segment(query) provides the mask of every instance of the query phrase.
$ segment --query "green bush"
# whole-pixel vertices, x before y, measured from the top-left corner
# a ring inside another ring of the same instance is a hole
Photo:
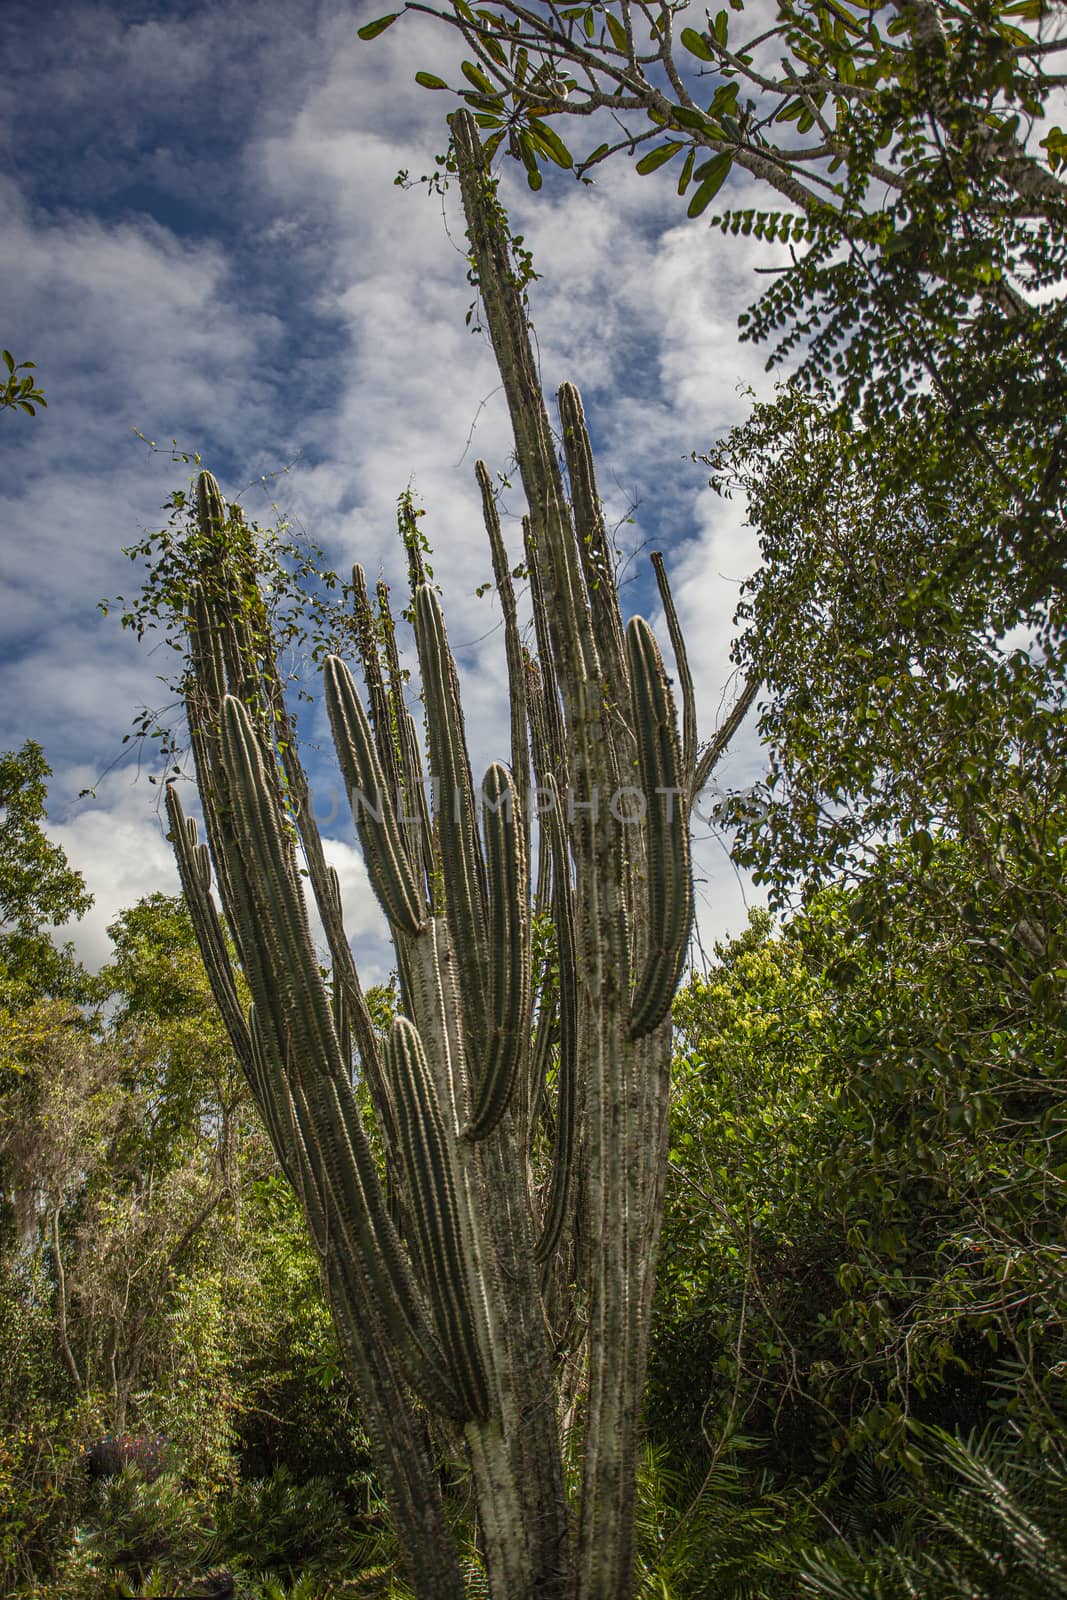
[[[305,1569],[342,1571],[351,1566],[355,1558],[352,1517],[334,1486],[319,1478],[298,1483],[284,1466],[267,1478],[240,1483],[232,1495],[220,1500],[215,1513],[220,1548],[227,1561],[251,1570],[273,1572],[291,1579]]]

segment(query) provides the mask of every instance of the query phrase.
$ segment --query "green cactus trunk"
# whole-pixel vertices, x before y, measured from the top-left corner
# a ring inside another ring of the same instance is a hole
[[[341,922],[336,881],[326,867],[274,661],[249,538],[207,473],[200,475],[199,519],[218,560],[205,564],[191,616],[188,714],[208,845],[200,845],[172,787],[167,802],[183,885],[218,1001],[284,1170],[301,1197],[414,1591],[420,1600],[456,1600],[463,1593],[417,1399],[471,1464],[481,1545],[495,1600],[625,1600],[632,1594],[634,1477],[666,1159],[671,1000],[686,957],[692,911],[687,817],[697,763],[691,683],[662,565],[657,570],[686,703],[684,752],[664,665],[646,622],[623,624],[580,399],[570,385],[559,393],[570,497],[556,455],[502,219],[470,116],[453,119],[454,145],[478,284],[510,407],[529,516],[525,531],[538,660],[526,653],[487,467],[476,467],[503,614],[511,697],[511,768],[495,763],[477,788],[471,774],[456,671],[439,603],[411,547],[415,633],[427,720],[429,768],[441,786],[436,810],[421,802],[422,760],[405,698],[385,586],[375,620],[360,568],[353,578],[368,714],[346,664],[331,657],[324,668],[329,718],[370,880],[393,931],[403,1011],[384,1043],[375,1036]],[[581,1491],[573,1508],[564,1489],[562,1429],[582,1392]],[[309,933],[297,855],[301,853],[331,948],[333,983],[324,986]],[[253,1005],[246,1018],[211,889],[211,866]],[[354,1075],[365,1084],[386,1168],[384,1182],[353,1089]],[[534,957],[535,917],[546,951]]]

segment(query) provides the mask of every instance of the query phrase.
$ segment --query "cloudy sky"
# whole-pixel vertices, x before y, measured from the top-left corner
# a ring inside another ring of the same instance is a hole
[[[503,471],[512,445],[488,343],[464,325],[469,301],[458,200],[395,185],[398,169],[424,174],[445,142],[446,97],[416,87],[416,69],[448,70],[453,45],[444,31],[410,17],[368,45],[355,32],[381,9],[380,0],[77,1],[10,0],[1,17],[0,277],[6,289],[0,343],[36,363],[48,410],[0,416],[2,514],[0,750],[37,740],[51,765],[50,831],[84,875],[97,904],[72,937],[91,965],[107,957],[106,924],[143,893],[177,886],[153,787],[122,740],[139,708],[166,704],[165,659],[123,633],[97,602],[133,591],[137,576],[121,550],[163,523],[162,503],[191,471],[136,436],[197,452],[254,519],[269,520],[275,503],[343,570],[353,561],[400,580],[394,501],[409,483],[421,498],[464,684],[476,766],[507,752],[499,612],[493,596],[475,597],[490,571],[472,472],[477,456]],[[560,174],[534,197],[509,161],[501,192],[542,276],[530,295],[546,392],[571,379],[583,392],[610,516],[633,515],[625,608],[658,618],[647,550],[666,551],[700,691],[701,737],[711,736],[730,697],[731,614],[755,553],[741,504],[717,500],[691,457],[745,414],[744,384],[769,392],[762,354],[738,343],[735,318],[757,292],[755,247],[687,221],[670,180],[608,168],[593,188]],[[347,921],[369,982],[386,975],[389,956],[346,817],[326,827],[345,890]],[[725,840],[709,833],[698,845],[700,928],[705,941],[743,927],[753,893],[730,866]],[[336,779],[320,716],[308,716],[309,764],[323,815]],[[759,748],[746,728],[720,778],[741,786],[759,771]],[[519,500],[506,501],[506,529],[517,550]]]

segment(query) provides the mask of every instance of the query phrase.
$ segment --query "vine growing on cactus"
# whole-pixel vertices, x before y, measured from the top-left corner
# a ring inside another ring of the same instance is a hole
[[[374,1027],[342,923],[338,883],[324,857],[275,658],[252,534],[205,471],[197,482],[198,547],[209,557],[188,601],[185,704],[207,842],[170,786],[166,802],[182,880],[216,997],[283,1168],[301,1198],[411,1585],[419,1600],[461,1600],[464,1580],[450,1541],[428,1434],[469,1460],[476,1492],[480,1545],[493,1595],[506,1600],[623,1600],[632,1593],[634,1502],[641,1406],[666,1162],[671,1000],[685,961],[692,914],[688,829],[690,803],[724,741],[698,754],[691,679],[663,565],[655,566],[684,698],[682,735],[658,646],[643,618],[623,624],[580,397],[570,384],[558,393],[569,495],[535,370],[520,283],[509,263],[507,234],[470,116],[459,114],[452,128],[476,280],[510,408],[527,511],[523,532],[537,652],[525,650],[488,468],[477,464],[484,516],[505,622],[511,717],[510,763],[494,763],[478,786],[470,768],[456,664],[418,538],[408,539],[413,623],[436,803],[427,800],[424,754],[407,702],[389,593],[381,584],[372,603],[361,568],[353,570],[354,634],[368,705],[339,654],[324,662],[329,719],[372,886],[391,925],[400,1007],[384,1042]],[[310,935],[301,877],[308,877],[329,946],[332,971],[324,982]],[[568,1494],[562,1439],[581,1429],[580,1490]],[[212,880],[253,1002],[244,1014]]]

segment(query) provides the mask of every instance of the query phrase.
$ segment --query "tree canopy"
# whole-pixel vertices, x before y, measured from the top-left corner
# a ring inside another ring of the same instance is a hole
[[[1021,551],[1026,568],[1025,601],[1061,590],[1067,330],[1062,291],[1067,249],[1067,134],[1047,121],[1050,97],[1067,79],[1055,70],[1067,43],[1059,27],[1062,7],[1045,0],[780,0],[776,16],[737,0],[714,15],[662,0],[594,0],[588,4],[408,0],[404,10],[434,16],[457,31],[469,53],[454,93],[471,107],[487,137],[487,150],[519,159],[536,189],[548,163],[586,180],[613,156],[632,158],[643,175],[679,165],[678,189],[692,218],[704,215],[733,170],[767,186],[769,209],[727,209],[712,220],[725,230],[788,245],[790,256],[743,322],[743,338],[772,342],[771,366],[800,351],[805,376],[834,386],[841,424],[863,424],[851,440],[870,471],[901,484],[922,479],[940,488],[980,471],[999,480],[1005,504],[981,541],[985,558]],[[894,439],[900,452],[890,464],[879,431],[885,420],[920,419],[920,431]],[[568,124],[587,133],[576,157],[560,135]],[[359,30],[373,39],[402,14],[396,11]],[[420,69],[416,79],[430,90],[450,87],[437,74]]]
[[[73,957],[71,946],[56,947],[47,930],[84,914],[92,902],[80,873],[71,869],[62,848],[49,840],[43,828],[49,768],[40,746],[29,740],[19,751],[0,754],[0,997],[8,1003],[50,995],[83,998],[87,977]]]

